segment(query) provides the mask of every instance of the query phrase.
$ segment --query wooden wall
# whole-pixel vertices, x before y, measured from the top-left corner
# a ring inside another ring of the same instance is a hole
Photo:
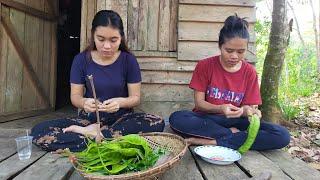
[[[198,60],[220,53],[217,44],[219,31],[227,17],[236,13],[242,17],[248,17],[251,26],[250,29],[251,38],[249,48],[248,59],[253,62],[255,61],[255,54],[253,25],[255,21],[255,4],[253,0],[121,0],[117,1],[109,0],[93,0],[83,0],[81,40],[81,48],[83,49],[87,45],[90,34],[90,24],[96,11],[103,9],[111,9],[117,11],[123,19],[129,46],[138,59],[142,73],[142,104],[136,109],[167,117],[174,111],[182,109],[191,109],[193,106],[193,91],[187,87],[190,80],[195,66]]]
[[[8,117],[8,115],[30,113],[45,109],[50,109],[54,107],[55,99],[55,92],[56,42],[55,34],[56,32],[55,19],[54,15],[57,9],[57,5],[54,1],[42,0],[0,0],[1,19],[0,32],[0,69],[0,121],[7,120],[2,117]]]

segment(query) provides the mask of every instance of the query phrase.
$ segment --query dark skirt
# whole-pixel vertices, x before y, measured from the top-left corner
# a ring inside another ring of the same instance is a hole
[[[63,133],[63,129],[72,125],[76,125],[84,127],[97,122],[95,113],[85,113],[84,111],[80,111],[77,118],[67,118],[51,120],[42,122],[33,127],[31,131],[31,135],[33,136],[33,143],[39,146],[43,149],[47,151],[51,151],[62,150],[68,148],[73,152],[85,150],[87,142],[87,138],[83,135],[78,133],[70,132]],[[100,112],[101,128],[102,133],[105,138],[110,138],[121,135],[133,134],[149,132],[162,132],[165,124],[163,118],[158,116],[144,113],[135,113],[131,110],[125,109],[121,109],[115,113],[106,113]]]

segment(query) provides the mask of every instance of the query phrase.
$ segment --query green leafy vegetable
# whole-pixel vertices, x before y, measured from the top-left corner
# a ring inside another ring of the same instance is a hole
[[[254,142],[259,130],[260,126],[260,121],[259,117],[255,114],[251,116],[249,116],[250,122],[250,124],[247,130],[248,134],[247,138],[243,145],[237,150],[242,154],[246,153],[251,147]]]
[[[148,168],[154,165],[161,155],[164,154],[164,150],[160,149],[153,151],[148,143],[145,139],[138,135],[133,135],[129,135],[123,136],[117,139],[106,141],[108,140],[103,141],[99,144],[89,139],[87,148],[83,152],[73,153],[78,164],[78,168],[82,171],[86,173],[97,173],[105,175],[111,175],[124,173],[134,171],[140,171]]]

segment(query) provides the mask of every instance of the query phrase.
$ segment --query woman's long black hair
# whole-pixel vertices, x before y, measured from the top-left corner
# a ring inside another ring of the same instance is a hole
[[[240,38],[247,39],[249,42],[248,22],[243,18],[238,17],[236,13],[234,16],[230,16],[225,20],[223,28],[220,30],[219,37],[219,47],[220,47],[228,40],[232,38],[238,37]]]
[[[126,44],[126,40],[124,32],[123,23],[121,18],[117,12],[110,10],[102,10],[96,13],[92,22],[91,33],[90,43],[88,47],[84,50],[89,52],[93,50],[96,50],[96,46],[94,40],[94,34],[98,26],[106,26],[104,27],[110,26],[113,28],[118,29],[121,36],[121,42],[119,48],[119,50],[124,51],[130,53],[130,52]]]

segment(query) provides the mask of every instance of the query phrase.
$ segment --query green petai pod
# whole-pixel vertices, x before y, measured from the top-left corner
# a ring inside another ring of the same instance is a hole
[[[247,138],[243,145],[238,149],[239,153],[243,154],[247,152],[251,147],[255,140],[259,130],[260,126],[260,118],[255,114],[251,116],[249,116],[250,124],[247,130],[248,134]]]

